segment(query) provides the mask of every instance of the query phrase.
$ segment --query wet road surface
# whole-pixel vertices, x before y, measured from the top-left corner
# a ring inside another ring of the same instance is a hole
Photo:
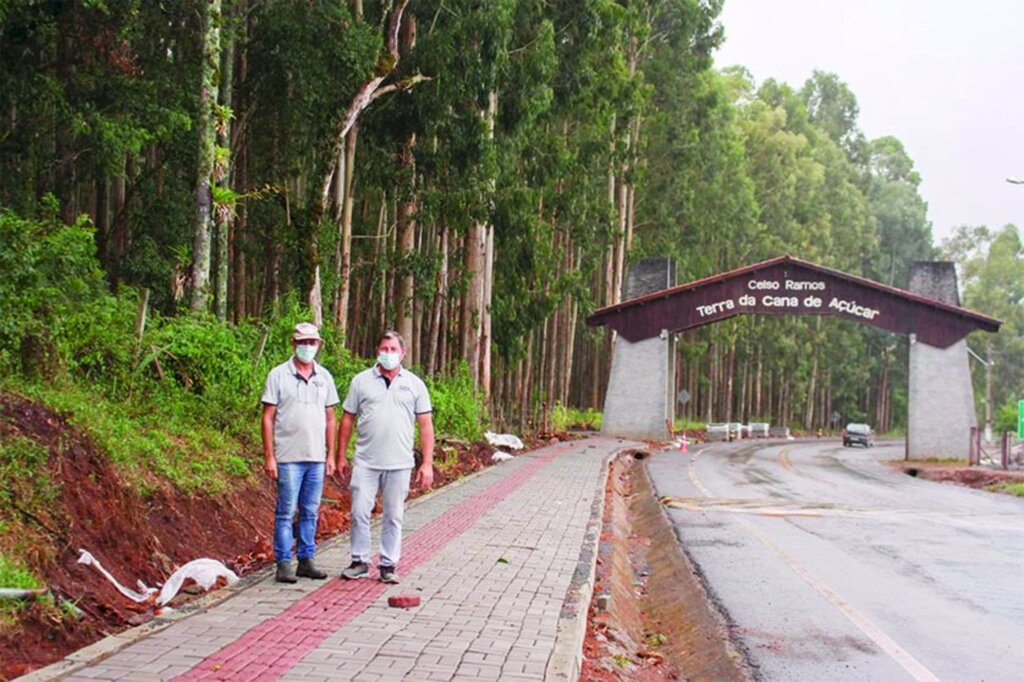
[[[903,442],[882,442],[874,449],[845,448],[835,440],[728,442],[659,453],[648,459],[648,471],[684,549],[704,579],[760,680],[1024,680],[1024,499],[920,480],[885,465],[881,461],[903,459]]]

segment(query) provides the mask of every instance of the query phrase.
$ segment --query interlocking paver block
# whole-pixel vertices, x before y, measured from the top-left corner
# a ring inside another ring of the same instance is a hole
[[[209,610],[173,620],[166,628],[67,679],[137,679],[143,675],[190,680],[284,679],[311,682],[321,679],[387,680],[404,679],[541,679],[556,644],[562,610],[603,493],[604,464],[610,453],[636,445],[603,438],[551,446],[519,457],[415,501],[406,511],[401,585],[393,589],[372,579],[345,582],[335,577],[323,583],[301,582],[294,586],[280,586],[268,578],[238,592]],[[335,576],[348,564],[348,543],[326,542],[317,559]],[[422,606],[409,610],[390,609],[385,605],[388,594],[419,593]]]

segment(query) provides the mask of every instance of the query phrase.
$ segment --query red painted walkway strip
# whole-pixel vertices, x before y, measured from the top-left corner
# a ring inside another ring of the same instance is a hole
[[[390,587],[372,579],[350,581],[332,579],[319,589],[303,598],[281,613],[252,628],[237,640],[204,660],[175,680],[277,680],[332,634],[354,619]],[[554,458],[570,449],[570,445],[557,448],[523,465],[519,470],[453,507],[409,536],[403,544],[402,568],[409,572],[430,558],[457,536],[464,532],[508,495],[516,490]]]

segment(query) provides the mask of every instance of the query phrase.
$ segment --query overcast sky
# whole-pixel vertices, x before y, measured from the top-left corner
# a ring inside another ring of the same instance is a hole
[[[727,40],[715,58],[717,67],[739,64],[749,68],[758,84],[771,77],[799,89],[815,68],[836,73],[851,89],[859,103],[859,126],[869,139],[891,134],[902,141],[922,178],[920,192],[927,203],[937,245],[963,223],[1000,228],[1009,222],[1024,229],[1024,185],[1008,184],[1006,178],[1024,179],[1024,2],[1017,0],[859,0],[851,3],[834,0],[726,0],[721,19]]]

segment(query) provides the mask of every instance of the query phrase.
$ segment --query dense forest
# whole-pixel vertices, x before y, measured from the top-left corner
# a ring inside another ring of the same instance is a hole
[[[324,324],[334,362],[369,355],[378,332],[392,326],[410,341],[410,361],[426,375],[478,397],[482,417],[499,429],[539,429],[557,409],[601,410],[612,343],[609,332],[583,324],[593,310],[619,301],[630,261],[656,254],[676,259],[680,283],[786,253],[903,288],[912,261],[949,257],[961,264],[964,305],[1007,320],[1000,335],[969,340],[974,351],[995,362],[994,402],[1005,422],[1024,387],[1024,270],[1020,234],[1013,226],[963,226],[942,252],[934,242],[913,161],[896,137],[868,138],[859,130],[857,98],[837,74],[814,72],[799,89],[770,79],[758,84],[742,67],[717,68],[712,57],[725,36],[717,19],[723,0],[388,0],[62,0],[13,0],[0,5],[0,366],[8,375],[86,382],[90,389],[48,397],[81,409],[82,394],[119,401],[157,395],[150,384],[168,383],[190,410],[250,409],[269,348],[280,349],[288,321],[307,316]],[[906,339],[829,317],[779,318],[750,315],[681,335],[678,382],[693,396],[681,416],[694,421],[768,421],[805,429],[832,428],[834,415],[873,422],[881,432],[901,428],[906,412]],[[212,420],[208,439],[224,425]]]

